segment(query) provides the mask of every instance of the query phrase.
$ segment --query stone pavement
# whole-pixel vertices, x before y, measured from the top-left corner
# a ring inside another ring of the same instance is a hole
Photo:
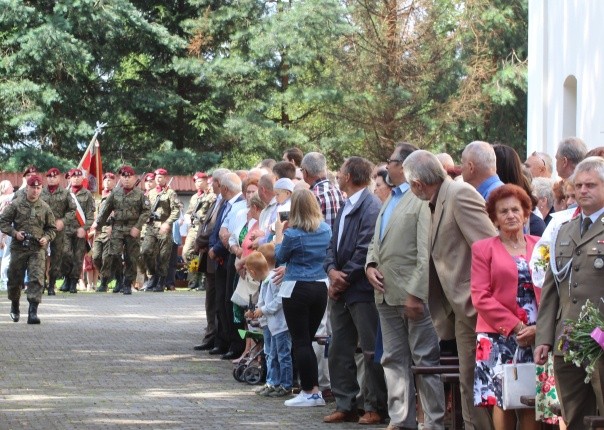
[[[282,399],[269,399],[255,395],[252,391],[257,387],[234,381],[231,364],[191,348],[200,342],[205,323],[204,293],[179,291],[159,293],[136,293],[132,295],[87,293],[69,294],[60,293],[53,297],[44,296],[39,312],[42,325],[27,325],[27,300],[21,297],[21,320],[14,324],[9,317],[9,303],[3,291],[0,301],[0,429],[222,429],[229,428],[262,429],[335,429],[386,428],[361,426],[357,424],[323,424],[322,417],[333,410],[335,404],[314,408],[286,408]]]

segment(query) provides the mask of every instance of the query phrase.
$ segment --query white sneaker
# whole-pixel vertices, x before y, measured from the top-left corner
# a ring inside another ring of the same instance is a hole
[[[306,407],[325,406],[325,402],[320,392],[312,394],[301,391],[297,396],[284,402],[284,406],[297,407]]]

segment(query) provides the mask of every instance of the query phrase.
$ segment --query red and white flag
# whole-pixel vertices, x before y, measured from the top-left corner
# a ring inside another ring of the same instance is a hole
[[[97,138],[98,133],[95,133],[78,166],[83,172],[84,181],[83,182],[83,186],[95,194],[101,194],[103,186],[102,181],[103,176],[101,155],[99,142]]]

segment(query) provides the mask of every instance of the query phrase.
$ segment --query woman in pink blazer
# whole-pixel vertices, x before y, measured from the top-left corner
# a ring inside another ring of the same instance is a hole
[[[532,284],[528,264],[533,248],[540,237],[524,234],[523,228],[531,212],[531,200],[524,190],[516,185],[506,184],[494,190],[487,200],[486,209],[500,235],[475,242],[472,248],[471,294],[473,304],[477,311],[477,335],[476,366],[474,382],[474,402],[476,406],[493,407],[493,418],[495,430],[516,428],[516,411],[502,409],[502,364],[511,362],[518,348],[517,362],[532,362],[532,347],[535,338],[538,298]],[[534,411],[526,409],[520,412],[521,429],[539,428],[534,418]]]

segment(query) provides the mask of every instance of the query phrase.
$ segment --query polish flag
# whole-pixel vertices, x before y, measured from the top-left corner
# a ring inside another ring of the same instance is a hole
[[[97,140],[98,133],[95,133],[78,166],[83,172],[84,180],[82,185],[94,194],[101,194],[103,188],[102,179],[103,173],[102,168],[102,164],[99,141]]]

